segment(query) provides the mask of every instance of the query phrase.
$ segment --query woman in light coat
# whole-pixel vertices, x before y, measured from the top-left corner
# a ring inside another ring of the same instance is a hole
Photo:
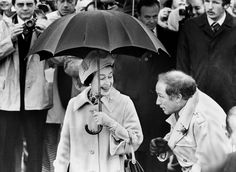
[[[79,71],[81,82],[89,86],[80,94],[76,97],[72,98],[69,103],[67,108],[56,158],[54,164],[55,168],[55,172],[67,172],[68,166],[70,166],[70,172],[93,172],[124,172],[124,164],[125,154],[131,152],[131,145],[136,151],[142,142],[143,136],[140,123],[133,103],[129,97],[120,93],[120,92],[113,87],[113,70],[112,68],[114,60],[110,55],[100,51],[93,51],[89,53],[80,66]],[[101,92],[102,112],[98,112],[97,95],[98,86],[97,57],[100,58],[100,76]],[[86,124],[89,130],[93,131],[97,130],[99,124],[103,126],[102,131],[96,135],[90,135],[85,129]]]

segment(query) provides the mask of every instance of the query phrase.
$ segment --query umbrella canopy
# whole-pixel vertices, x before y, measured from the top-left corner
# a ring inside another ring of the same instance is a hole
[[[150,30],[136,18],[124,13],[116,11],[94,10],[96,11],[88,11],[66,16],[57,20],[53,23],[41,34],[32,48],[29,54],[34,54],[36,53],[40,55],[41,59],[46,59],[54,56],[67,55],[74,55],[83,58],[87,53],[93,49],[99,49],[116,54],[126,54],[136,56],[140,56],[147,50],[158,53],[159,49],[167,52],[162,44]]]
[[[39,54],[42,59],[47,59],[56,56],[71,55],[83,58],[92,50],[97,49],[106,51],[113,54],[124,54],[138,57],[144,54],[148,50],[152,52],[157,53],[161,50],[167,53],[167,52],[162,44],[157,38],[147,27],[134,17],[124,13],[116,11],[110,11],[97,10],[93,11],[89,11],[68,15],[57,20],[48,27],[39,37],[32,48],[29,54]],[[101,111],[101,92],[99,74],[100,70],[98,70],[98,91],[99,99],[98,103],[99,111]],[[89,134],[97,134],[103,129],[99,124],[98,131],[93,132],[88,129],[88,124],[84,127]],[[98,59],[97,61],[98,69],[99,69],[100,63]]]

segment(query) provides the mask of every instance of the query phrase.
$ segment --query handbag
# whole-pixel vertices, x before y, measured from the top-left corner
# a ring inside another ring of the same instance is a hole
[[[138,161],[136,160],[134,150],[132,145],[131,147],[131,154],[126,154],[127,159],[125,159],[124,166],[125,170],[124,168],[124,172],[144,172],[143,168],[142,167]]]

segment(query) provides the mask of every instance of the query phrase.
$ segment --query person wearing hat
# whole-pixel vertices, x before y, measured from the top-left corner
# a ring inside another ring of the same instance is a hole
[[[69,166],[71,172],[79,171],[82,172],[92,171],[105,172],[124,172],[124,165],[125,153],[129,153],[132,145],[134,150],[137,150],[143,140],[143,135],[139,119],[133,103],[129,97],[120,93],[120,92],[113,87],[113,66],[114,60],[111,54],[104,53],[104,52],[95,50],[90,52],[79,66],[79,76],[82,83],[87,86],[80,94],[70,100],[67,108],[57,152],[56,160],[54,162],[55,172],[66,172]],[[98,111],[98,77],[100,79],[101,96],[102,112]],[[102,125],[103,127],[100,133],[95,135],[90,134],[85,128],[86,125],[91,132],[97,131],[98,125]],[[98,57],[100,61],[100,67],[98,68],[97,63]],[[98,76],[98,69],[100,70],[100,75]]]

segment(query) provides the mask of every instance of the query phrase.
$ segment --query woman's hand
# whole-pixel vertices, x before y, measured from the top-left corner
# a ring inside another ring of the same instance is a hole
[[[109,117],[106,113],[102,112],[100,112],[94,111],[93,114],[92,114],[97,124],[100,125],[111,127],[112,127],[115,122],[112,118]]]

